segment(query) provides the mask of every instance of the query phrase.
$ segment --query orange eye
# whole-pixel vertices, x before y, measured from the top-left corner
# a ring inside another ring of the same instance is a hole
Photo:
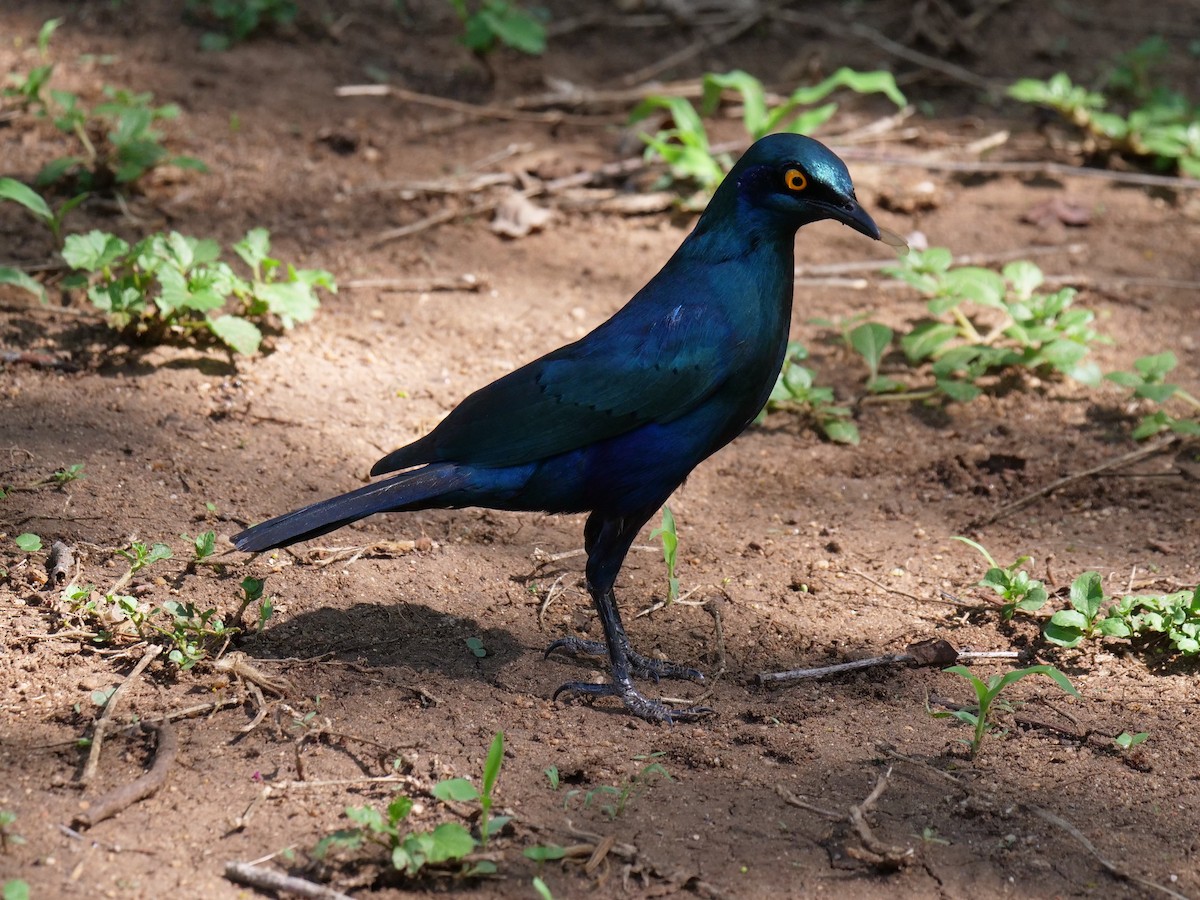
[[[793,168],[786,171],[784,180],[787,188],[793,191],[802,191],[806,189],[808,185],[808,180],[804,173],[797,169]]]

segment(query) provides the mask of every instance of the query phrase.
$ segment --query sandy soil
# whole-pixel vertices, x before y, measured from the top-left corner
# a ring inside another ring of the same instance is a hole
[[[641,649],[705,668],[716,717],[701,724],[656,728],[610,707],[550,702],[555,686],[590,669],[539,651],[561,634],[598,634],[576,558],[538,560],[579,547],[583,519],[471,510],[376,518],[330,536],[320,547],[375,548],[332,561],[311,546],[253,559],[232,551],[226,537],[247,524],[361,483],[377,457],[425,432],[467,392],[602,322],[652,275],[683,238],[693,219],[670,210],[631,216],[560,202],[546,229],[516,241],[493,235],[482,212],[377,245],[387,230],[498,197],[404,191],[402,184],[460,174],[506,147],[512,152],[482,169],[557,178],[637,154],[616,106],[590,124],[485,118],[381,97],[337,98],[333,89],[383,72],[407,89],[502,107],[558,78],[605,90],[701,37],[688,22],[634,28],[615,19],[553,34],[543,59],[496,52],[484,66],[456,43],[457,25],[445,4],[362,2],[307,9],[296,27],[212,55],[170,3],[75,4],[14,0],[0,14],[0,71],[25,71],[36,61],[27,44],[47,17],[67,16],[52,44],[60,85],[94,98],[106,82],[150,91],[184,110],[167,128],[171,149],[205,159],[211,172],[155,174],[125,205],[89,201],[67,223],[137,236],[163,227],[231,242],[255,225],[269,227],[281,258],[334,272],[342,286],[311,324],[272,338],[264,356],[232,361],[212,348],[125,348],[77,302],[39,307],[27,295],[0,287],[0,347],[68,359],[70,371],[12,363],[0,370],[0,483],[23,486],[82,462],[86,479],[12,494],[0,502],[0,600],[7,636],[0,657],[0,802],[27,843],[0,846],[0,878],[25,878],[36,897],[247,897],[221,876],[226,862],[274,856],[273,866],[363,897],[451,891],[482,897],[529,897],[537,873],[557,896],[1069,897],[1158,896],[1137,878],[1200,897],[1200,822],[1195,665],[1099,639],[1067,652],[1044,643],[1032,618],[1005,624],[978,588],[982,559],[951,536],[970,533],[1004,563],[1028,553],[1058,608],[1074,575],[1096,569],[1111,589],[1176,590],[1200,579],[1200,489],[1183,446],[1066,486],[983,528],[973,524],[1043,486],[1136,449],[1128,434],[1137,415],[1117,391],[1035,379],[1006,380],[969,405],[861,404],[859,447],[830,445],[803,423],[777,413],[700,467],[670,503],[679,522],[682,586],[693,601],[634,618],[666,590],[659,552],[633,552],[618,585],[631,635]],[[965,145],[1007,128],[1012,135],[989,160],[1076,160],[1059,129],[1038,134],[1035,115],[887,52],[852,33],[846,6],[814,2],[803,9],[832,32],[768,16],[752,29],[657,74],[670,80],[741,67],[782,88],[843,65],[893,68],[921,112],[875,143],[848,148],[859,197],[884,225],[966,254],[1026,255],[1073,284],[1114,343],[1096,350],[1105,371],[1166,348],[1180,355],[1179,383],[1200,385],[1196,291],[1200,270],[1197,193],[1071,177],[930,171],[852,158],[937,153],[968,160]],[[76,548],[79,583],[110,586],[124,570],[112,553],[132,540],[169,542],[177,555],[133,580],[139,597],[235,612],[242,577],[265,576],[276,610],[263,632],[235,642],[249,664],[290,686],[257,699],[245,680],[204,663],[187,672],[157,659],[132,683],[115,718],[121,724],[201,708],[174,723],[180,747],[163,790],[80,836],[61,829],[102,793],[135,780],[154,759],[154,739],[133,729],[110,732],[90,787],[76,787],[98,710],[90,695],[125,680],[146,644],[95,645],[65,626],[57,594],[38,583],[46,553],[23,554],[11,538],[27,530]],[[882,1],[853,8],[856,21],[999,82],[1066,69],[1085,83],[1145,36],[1163,32],[1177,49],[1167,76],[1198,97],[1200,77],[1185,45],[1199,24],[1193,2],[1163,0],[1152,19],[1131,21],[1122,4],[1003,5],[952,49],[938,51],[911,4]],[[398,789],[417,800],[416,827],[463,819],[428,795],[443,776],[479,777],[489,740],[502,729],[508,743],[496,801],[516,818],[489,847],[498,877],[463,881],[390,875],[383,851],[313,862],[313,844],[343,826],[345,806],[384,805]],[[1024,650],[1066,672],[1083,696],[1074,701],[1042,678],[1012,688],[1022,703],[974,761],[962,750],[967,728],[930,717],[926,700],[971,701],[965,682],[936,668],[885,667],[773,689],[755,686],[755,674],[894,653],[930,637],[975,650]],[[794,335],[810,347],[819,377],[848,402],[862,396],[865,371],[815,319],[868,314],[897,326],[921,318],[922,300],[866,272],[862,284],[798,282]],[[50,124],[17,117],[0,121],[0,173],[29,179],[63,144]],[[800,266],[887,258],[887,250],[828,222],[803,230],[796,251]],[[12,204],[0,205],[0,260],[33,267],[53,258],[49,237]],[[1026,212],[1058,197],[1089,210],[1087,227],[1028,224]],[[540,865],[521,855],[532,844],[593,845],[611,836],[609,853]],[[182,532],[218,532],[220,566],[187,568]],[[846,98],[832,137],[890,114],[882,101]],[[865,813],[875,847],[847,821],[887,771],[892,775]],[[1121,730],[1151,734],[1132,754],[1112,749]],[[596,788],[633,785],[614,816]],[[922,181],[935,188],[931,206],[902,211]],[[652,176],[607,183],[625,195],[649,191]],[[560,29],[589,6],[549,4]],[[657,690],[696,699],[702,688],[663,684]],[[433,289],[471,275],[478,290]],[[479,637],[488,655],[476,659],[464,641]]]

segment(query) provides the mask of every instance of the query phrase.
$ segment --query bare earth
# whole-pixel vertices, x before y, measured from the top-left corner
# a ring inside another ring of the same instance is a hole
[[[467,392],[601,323],[651,276],[681,241],[693,219],[667,210],[638,216],[559,206],[545,230],[516,241],[496,236],[481,213],[376,246],[385,230],[498,197],[402,192],[398,184],[458,175],[505,147],[513,152],[482,169],[557,178],[638,154],[616,106],[600,126],[486,118],[380,97],[338,98],[333,90],[381,71],[411,90],[496,106],[544,90],[547,76],[602,90],[699,39],[685,23],[632,28],[609,21],[553,36],[543,59],[493,53],[490,72],[461,47],[447,3],[360,1],[307,13],[297,28],[209,55],[170,2],[76,4],[9,0],[0,14],[0,71],[25,71],[37,61],[28,44],[45,18],[67,15],[52,45],[60,85],[94,98],[105,83],[145,90],[183,107],[167,145],[207,161],[210,173],[158,173],[122,208],[93,201],[71,215],[68,229],[105,228],[133,238],[168,227],[229,243],[265,225],[282,259],[333,271],[342,286],[311,324],[270,340],[267,354],[234,362],[216,349],[122,347],[92,315],[0,288],[0,347],[69,357],[73,372],[14,363],[0,370],[0,484],[24,485],[81,462],[87,479],[0,500],[4,648],[0,655],[0,801],[27,842],[0,852],[0,879],[25,878],[36,897],[248,897],[222,877],[226,862],[256,860],[364,897],[453,890],[479,897],[530,897],[538,873],[557,897],[593,896],[1074,897],[1159,896],[1137,878],[1200,898],[1200,772],[1195,667],[1098,639],[1069,652],[1042,643],[1035,620],[1005,625],[984,603],[982,558],[950,536],[970,533],[1004,563],[1030,553],[1058,608],[1074,575],[1096,569],[1110,590],[1173,591],[1200,580],[1200,481],[1179,475],[1185,447],[1075,482],[981,529],[970,525],[1044,485],[1128,453],[1135,414],[1118,391],[1027,379],[1003,383],[968,405],[862,404],[859,448],[834,445],[778,413],[700,467],[670,503],[680,524],[681,586],[693,601],[634,618],[665,593],[660,553],[633,552],[618,587],[635,646],[707,670],[712,688],[667,683],[647,690],[704,701],[719,714],[697,726],[653,727],[610,706],[550,702],[559,683],[591,674],[585,663],[541,659],[541,648],[563,634],[599,635],[576,556],[540,565],[535,556],[577,549],[583,520],[469,510],[376,518],[292,551],[248,559],[226,540],[245,525],[362,483],[376,458],[425,432]],[[964,174],[850,161],[860,200],[885,225],[963,254],[1026,255],[1074,284],[1114,344],[1097,349],[1106,372],[1166,348],[1180,355],[1179,383],[1199,385],[1200,194],[1071,177]],[[135,731],[110,731],[92,785],[75,787],[98,710],[89,696],[128,677],[145,644],[100,647],[62,634],[57,591],[39,590],[45,552],[28,557],[11,540],[25,530],[76,548],[80,583],[110,586],[122,572],[111,551],[133,540],[170,542],[177,556],[133,580],[140,597],[235,612],[242,577],[265,576],[276,610],[263,633],[237,642],[248,663],[291,687],[259,702],[244,680],[202,664],[187,672],[158,659],[128,688],[118,723],[203,708],[175,723],[180,748],[163,790],[76,838],[59,829],[102,793],[138,778],[154,759],[154,738]],[[1075,160],[1035,130],[1036,115],[893,56],[851,32],[842,4],[794,4],[841,29],[834,34],[768,16],[744,34],[655,75],[668,80],[743,67],[781,89],[844,66],[893,68],[921,113],[853,153],[978,159],[962,148],[1005,128],[1013,133],[989,160]],[[1166,0],[1135,21],[1110,0],[1086,4],[1005,4],[969,36],[974,53],[909,42],[1000,83],[1064,69],[1089,84],[1117,53],[1158,32],[1173,42],[1176,85],[1200,97],[1200,75],[1185,46],[1200,30],[1194,1]],[[474,882],[389,875],[384,852],[316,866],[307,854],[320,837],[347,825],[345,806],[384,805],[399,786],[366,779],[400,772],[420,829],[460,818],[427,794],[440,777],[478,777],[494,733],[508,741],[497,800],[516,819],[488,848],[500,875]],[[960,743],[968,729],[927,714],[927,697],[970,703],[967,683],[936,668],[884,667],[770,690],[755,685],[755,674],[894,653],[930,637],[975,650],[1030,649],[1073,679],[1080,701],[1035,677],[1011,689],[1021,704],[973,761]],[[811,319],[869,314],[898,326],[921,317],[922,300],[865,272],[866,285],[798,283],[794,328],[823,380],[849,402],[863,393],[864,368]],[[28,179],[64,145],[48,122],[0,120],[0,173]],[[887,259],[888,249],[829,222],[801,232],[798,265]],[[51,240],[14,204],[0,204],[0,262],[32,266],[51,259]],[[855,5],[859,21],[901,40],[915,20],[911,3]],[[1087,227],[1029,225],[1023,214],[1055,197],[1080,203],[1091,215]],[[532,844],[592,845],[611,835],[609,853],[540,866],[521,855]],[[827,140],[893,112],[880,100],[847,96]],[[188,570],[182,532],[219,534],[220,567]],[[612,818],[595,787],[623,787],[651,761],[661,764]],[[864,813],[874,847],[847,820],[889,769],[888,783]],[[931,208],[892,212],[924,181],[936,189]],[[1112,749],[1121,730],[1151,734],[1133,754]],[[551,3],[552,22],[566,24],[589,4]],[[367,548],[318,566],[319,548]],[[481,290],[431,290],[470,274]],[[402,278],[414,291],[354,283]],[[645,193],[652,177],[607,184]],[[464,641],[479,637],[488,654],[477,660]],[[788,804],[785,791],[832,815]],[[727,119],[717,137],[740,136]]]

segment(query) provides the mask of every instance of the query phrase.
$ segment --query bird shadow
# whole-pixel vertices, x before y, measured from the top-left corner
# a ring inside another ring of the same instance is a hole
[[[258,658],[339,659],[374,668],[401,666],[420,671],[434,671],[459,679],[490,681],[496,671],[528,651],[505,629],[484,627],[472,618],[446,614],[419,603],[400,602],[389,604],[357,603],[347,609],[325,607],[298,615],[264,631],[240,649]]]

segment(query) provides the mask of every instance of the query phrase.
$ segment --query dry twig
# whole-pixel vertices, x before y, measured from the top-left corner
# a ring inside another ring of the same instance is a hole
[[[297,895],[310,900],[354,900],[349,895],[325,886],[303,879],[245,863],[231,862],[226,864],[224,874],[228,880],[264,891]]]
[[[163,722],[154,729],[158,736],[154,761],[150,769],[136,780],[111,791],[92,801],[89,807],[74,818],[74,823],[81,827],[91,827],[100,822],[115,815],[135,803],[152,795],[159,790],[165,781],[178,749],[178,737],[170,722]]]
[[[95,773],[99,762],[100,753],[105,733],[112,721],[116,710],[130,686],[162,651],[161,645],[150,645],[130,674],[116,689],[108,699],[103,711],[94,728],[88,758],[77,783],[81,786],[87,785]]]

